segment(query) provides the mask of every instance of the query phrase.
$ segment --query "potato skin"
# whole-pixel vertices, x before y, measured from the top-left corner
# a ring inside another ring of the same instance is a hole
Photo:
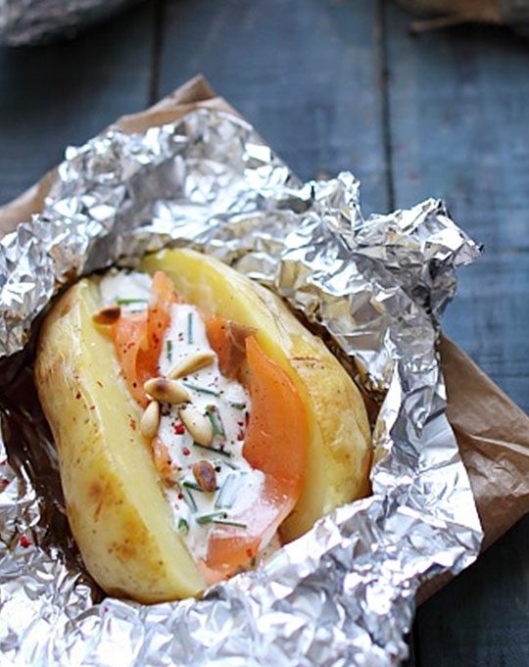
[[[130,397],[121,375],[112,342],[92,324],[92,315],[100,306],[97,287],[88,280],[82,280],[60,297],[45,320],[38,344],[35,375],[40,400],[56,443],[62,484],[70,526],[88,571],[108,594],[151,603],[197,595],[206,585],[172,523],[171,512],[163,494],[152,458],[139,430],[140,408]]]
[[[288,373],[309,409],[310,421],[310,438],[307,469],[302,494],[293,512],[280,528],[283,541],[291,541],[311,529],[315,521],[339,506],[368,494],[370,490],[368,477],[372,459],[370,432],[365,406],[359,391],[341,365],[320,340],[307,331],[280,300],[269,291],[211,257],[207,257],[190,250],[175,249],[162,251],[146,257],[139,268],[152,274],[160,269],[165,271],[184,300],[197,305],[206,311],[257,329],[258,341],[269,357],[273,359]]]
[[[83,279],[57,300],[44,323],[38,343],[35,374],[38,393],[56,443],[67,512],[73,534],[88,571],[108,594],[150,603],[198,595],[207,585],[175,528],[150,451],[139,430],[141,410],[129,394],[119,368],[112,342],[93,325],[92,314],[101,307],[97,279]],[[290,541],[308,531],[317,519],[337,507],[369,493],[368,475],[372,457],[368,421],[362,398],[346,372],[318,338],[310,335],[277,297],[218,261],[188,250],[169,250],[145,257],[139,269],[152,273],[164,269],[183,298],[209,312],[258,329],[257,338],[264,351],[287,372],[308,407],[310,425],[308,464],[301,498],[281,529],[282,541]]]

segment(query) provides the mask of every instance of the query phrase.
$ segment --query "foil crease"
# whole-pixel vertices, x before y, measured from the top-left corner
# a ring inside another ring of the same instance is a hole
[[[61,36],[71,36],[82,28],[105,18],[128,6],[135,4],[140,0],[0,0],[0,45],[16,46],[31,45],[48,41]]]
[[[456,291],[455,268],[476,258],[480,250],[450,218],[442,202],[430,199],[408,210],[363,219],[357,179],[345,172],[330,181],[301,183],[246,122],[222,112],[199,109],[178,122],[131,136],[113,128],[81,147],[68,149],[42,213],[0,241],[0,353],[4,377],[0,391],[4,439],[10,461],[2,463],[8,481],[0,495],[2,557],[1,561],[0,648],[5,664],[113,666],[119,650],[120,665],[396,665],[408,655],[404,637],[413,620],[415,593],[424,581],[446,571],[457,573],[476,559],[482,535],[469,483],[445,414],[446,396],[436,348],[441,312]],[[374,431],[373,495],[339,509],[318,522],[307,535],[281,549],[265,565],[208,590],[202,599],[148,606],[102,597],[79,566],[74,547],[49,521],[49,504],[63,520],[53,449],[41,420],[10,397],[31,357],[31,331],[37,317],[60,286],[85,273],[114,264],[133,265],[141,254],[168,244],[189,245],[214,255],[279,293],[331,347],[378,410]],[[23,444],[32,437],[19,424],[35,424],[34,444]],[[52,482],[38,485],[46,470]]]

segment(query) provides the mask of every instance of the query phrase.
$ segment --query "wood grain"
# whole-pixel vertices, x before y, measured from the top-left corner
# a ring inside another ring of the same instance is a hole
[[[365,210],[387,211],[388,202],[381,117],[380,63],[378,57],[379,27],[376,22],[376,4],[368,0],[268,0],[264,2],[257,0],[225,0],[220,3],[215,0],[170,1],[166,3],[161,61],[160,93],[165,94],[183,81],[199,72],[251,122],[299,176],[305,180],[324,174],[334,175],[341,170],[351,170],[361,179]]]
[[[428,196],[439,196],[447,201],[454,219],[478,242],[484,244],[485,254],[473,267],[461,273],[459,296],[447,312],[445,327],[450,336],[525,410],[529,410],[528,374],[529,340],[525,334],[529,326],[529,311],[524,307],[529,273],[529,245],[527,241],[529,198],[529,135],[525,109],[529,100],[529,80],[525,74],[529,65],[529,46],[513,36],[507,29],[478,27],[440,31],[414,38],[407,33],[409,17],[389,6],[388,23],[391,27],[388,39],[390,79],[389,95],[393,181],[397,207],[405,207]]]
[[[142,109],[148,105],[152,76],[154,25],[154,4],[148,3],[116,17],[107,23],[82,32],[76,39],[66,39],[48,45],[29,48],[0,48],[0,205],[8,202],[36,181],[61,160],[68,145],[82,144],[121,115]]]
[[[529,202],[529,128],[524,110],[529,100],[529,48],[505,29],[469,27],[435,32],[414,39],[408,32],[410,17],[387,4],[389,87],[388,91],[390,151],[396,206],[406,207],[430,195],[446,199],[455,220],[477,241],[484,244],[484,254],[475,264],[461,271],[457,299],[447,308],[443,329],[527,412],[529,408],[529,343],[526,334],[529,324],[529,310],[526,306],[529,274],[529,246],[527,242]],[[469,569],[419,609],[414,628],[414,664],[418,667],[503,667],[522,667],[529,664],[529,642],[526,638],[529,602],[527,542],[529,538],[529,521],[526,517]]]
[[[472,566],[421,607],[417,615],[415,637],[416,665],[426,667],[523,667],[529,664],[529,636],[527,632],[529,614],[529,517],[525,517],[519,523]]]

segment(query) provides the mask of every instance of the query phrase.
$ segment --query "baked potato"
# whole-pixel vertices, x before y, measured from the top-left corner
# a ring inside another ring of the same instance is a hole
[[[229,376],[231,360],[236,365],[232,380],[248,390],[251,402],[242,449],[245,459],[258,471],[267,498],[250,502],[242,514],[246,523],[233,519],[215,503],[214,524],[205,555],[195,553],[180,527],[190,522],[175,518],[173,499],[183,497],[194,486],[201,496],[219,494],[219,486],[207,476],[222,473],[210,454],[222,459],[232,454],[213,446],[211,431],[204,442],[196,432],[210,406],[193,420],[195,408],[187,390],[177,401],[159,395],[161,361],[146,362],[144,375],[129,378],[124,355],[134,338],[127,326],[113,338],[108,331],[115,325],[104,317],[127,319],[103,302],[101,277],[84,278],[60,296],[45,319],[38,342],[35,377],[40,400],[56,443],[62,484],[71,529],[88,571],[108,594],[151,603],[197,595],[210,583],[253,565],[259,548],[277,531],[283,544],[307,532],[318,518],[340,505],[369,493],[368,474],[371,462],[370,433],[362,397],[346,372],[318,338],[309,333],[275,295],[216,260],[189,250],[166,250],[144,258],[139,270],[154,277],[165,276],[178,296],[163,296],[154,304],[150,296],[148,311],[167,310],[169,302],[190,304],[214,323],[212,331],[223,334],[220,346],[212,345]],[[150,423],[149,411],[165,409],[167,402],[175,403],[180,422],[171,428],[183,428],[207,458],[195,461],[194,485],[176,482],[177,495],[167,495],[176,466]],[[222,348],[227,322],[236,324],[227,334],[239,333],[238,356]],[[251,521],[273,508],[277,516],[252,533]],[[163,331],[170,324],[157,321],[151,332],[159,356]],[[140,356],[148,346],[147,336],[135,349]],[[170,384],[182,387],[181,374]],[[215,434],[219,424],[210,420]],[[214,543],[217,555],[209,557]]]

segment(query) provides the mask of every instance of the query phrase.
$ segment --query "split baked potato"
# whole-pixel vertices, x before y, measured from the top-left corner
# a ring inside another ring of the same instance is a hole
[[[40,400],[56,443],[66,507],[71,529],[88,571],[108,594],[150,603],[197,595],[208,585],[202,570],[192,558],[174,524],[157,469],[139,427],[143,410],[127,389],[111,339],[93,322],[93,314],[102,307],[97,277],[81,280],[59,297],[44,321],[38,344],[35,377]],[[280,527],[281,542],[289,542],[309,530],[316,520],[336,507],[369,493],[368,475],[371,462],[370,433],[362,397],[346,372],[318,338],[309,333],[276,296],[218,261],[189,250],[168,250],[145,257],[139,269],[152,275],[161,269],[171,280],[180,298],[204,311],[251,328],[262,350],[289,378],[304,402],[308,428],[306,466],[301,494],[293,511]],[[287,442],[276,445],[287,454]]]

